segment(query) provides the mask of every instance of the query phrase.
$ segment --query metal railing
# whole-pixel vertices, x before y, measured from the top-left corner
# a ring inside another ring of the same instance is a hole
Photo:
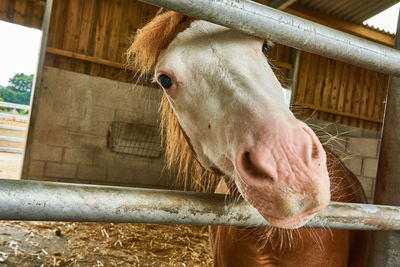
[[[25,105],[12,103],[4,102],[0,102],[0,107],[5,107],[17,109],[28,110],[29,112],[30,108],[29,105]]]
[[[0,112],[0,119],[2,122],[0,122],[0,130],[4,130],[8,132],[15,132],[16,134],[19,132],[23,132],[27,130],[26,127],[12,125],[13,123],[21,122],[25,123],[29,120],[27,115],[12,114]],[[8,133],[8,135],[0,135],[0,141],[3,141],[3,145],[0,146],[0,152],[20,153],[20,155],[24,151],[22,148],[18,148],[12,147],[11,143],[25,143],[25,138],[16,137],[12,134]],[[0,107],[10,108],[16,110],[25,110],[29,111],[30,109],[29,105],[24,105],[12,103],[4,102],[0,102]],[[1,124],[3,122],[7,122],[11,124],[11,125],[7,124]],[[4,142],[7,142],[6,146],[4,146]]]
[[[0,118],[4,118],[11,119],[15,120],[28,121],[28,116],[13,114],[4,113],[0,113]]]
[[[69,221],[96,222],[124,222],[166,224],[221,225],[248,226],[271,226],[252,206],[245,201],[229,201],[225,195],[164,190],[92,185],[82,185],[48,182],[5,180],[0,180],[0,219],[5,220]],[[332,202],[329,206],[317,214],[306,226],[316,228],[363,229],[366,230],[400,230],[400,207],[396,207],[360,204]]]

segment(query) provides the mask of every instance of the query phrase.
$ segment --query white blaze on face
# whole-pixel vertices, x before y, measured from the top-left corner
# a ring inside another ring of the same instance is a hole
[[[251,127],[254,120],[265,120],[269,110],[273,110],[279,107],[283,110],[279,117],[292,116],[285,106],[282,90],[279,82],[275,76],[261,50],[264,41],[214,24],[202,21],[195,21],[191,27],[177,37],[160,57],[157,67],[157,75],[164,73],[170,76],[174,81],[174,87],[165,91],[183,129],[189,137],[200,161],[207,167],[207,162],[211,161],[215,164],[220,155],[228,156],[230,161],[234,162],[238,144],[244,137],[244,128]],[[234,169],[224,169],[230,173]]]
[[[156,79],[160,82],[162,77],[168,77],[173,84],[165,92],[182,128],[190,140],[199,161],[205,168],[216,167],[233,179],[246,199],[265,217],[276,221],[275,225],[286,227],[296,225],[318,207],[326,205],[329,194],[329,181],[326,170],[325,155],[319,142],[308,127],[295,119],[284,100],[282,88],[262,52],[263,40],[204,21],[195,21],[188,29],[178,35],[160,56],[156,68]],[[299,217],[294,223],[286,218]]]

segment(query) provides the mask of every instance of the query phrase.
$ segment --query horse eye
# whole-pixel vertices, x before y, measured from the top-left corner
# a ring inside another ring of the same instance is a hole
[[[161,86],[165,89],[169,89],[173,84],[173,82],[171,78],[167,75],[165,74],[163,74],[159,76],[159,82]]]
[[[268,42],[265,40],[262,47],[262,51],[265,56],[268,56],[268,51],[269,49]]]

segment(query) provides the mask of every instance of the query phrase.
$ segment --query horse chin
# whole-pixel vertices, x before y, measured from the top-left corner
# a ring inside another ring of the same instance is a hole
[[[329,205],[329,200],[318,207],[317,207],[311,210],[303,212],[294,216],[285,218],[279,218],[268,215],[264,215],[261,213],[262,216],[272,225],[279,228],[292,229],[296,229],[302,227],[310,221],[317,213]]]
[[[284,220],[272,217],[264,216],[265,219],[273,226],[278,228],[291,229],[297,229],[302,227],[312,219],[316,214],[310,214],[312,215],[307,215],[303,217],[299,218],[289,219],[284,219]]]

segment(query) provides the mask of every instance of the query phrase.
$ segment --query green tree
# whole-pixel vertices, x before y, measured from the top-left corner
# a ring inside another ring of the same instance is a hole
[[[32,87],[33,79],[33,75],[26,75],[22,73],[14,74],[14,77],[9,79],[10,85],[4,88],[0,88],[0,98],[4,99],[5,102],[15,103],[20,104],[29,105]]]
[[[14,90],[22,92],[30,92],[32,88],[33,78],[33,74],[29,75],[26,75],[22,73],[17,73],[19,74],[15,74],[14,77],[9,79],[9,83],[10,83]]]

